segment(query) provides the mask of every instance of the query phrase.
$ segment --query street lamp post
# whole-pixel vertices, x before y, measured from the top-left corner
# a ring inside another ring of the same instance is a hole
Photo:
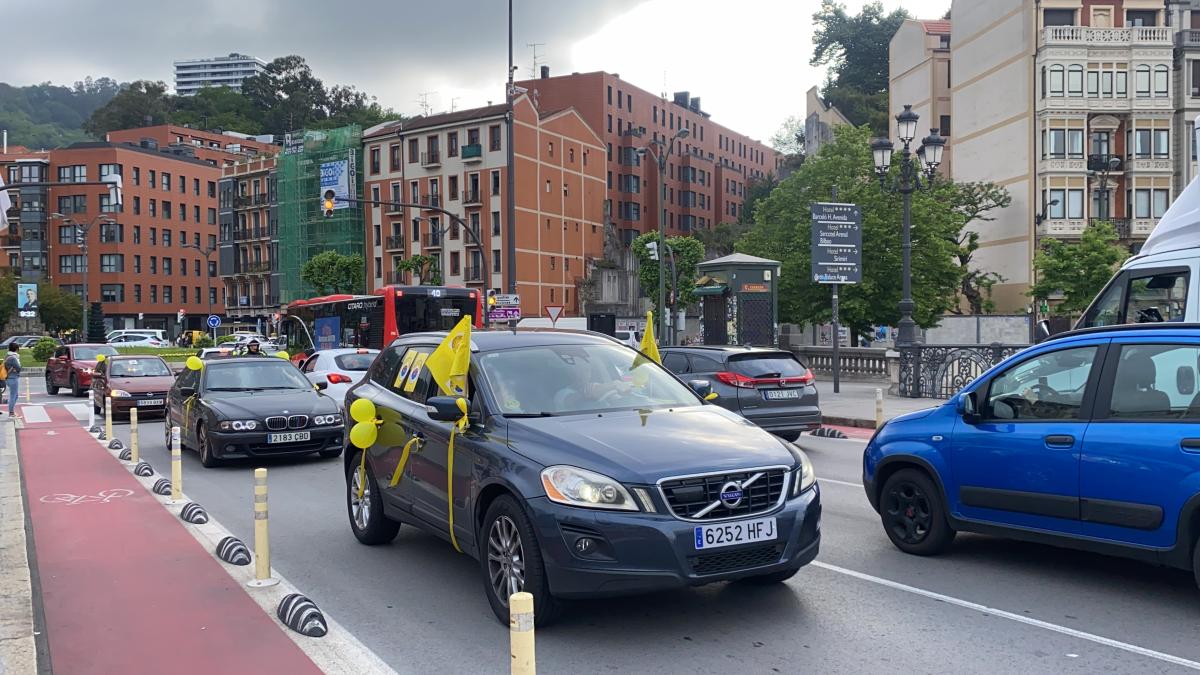
[[[185,244],[184,249],[193,249],[199,252],[205,258],[205,268],[204,273],[206,278],[209,278],[208,273],[211,261],[211,255],[218,250],[216,247],[207,246],[203,248],[195,244]],[[211,287],[209,287],[207,295],[208,316],[213,316],[213,308],[212,304],[213,294]],[[216,340],[215,332],[216,328],[210,328],[214,345]]]
[[[83,259],[83,297],[81,317],[82,321],[80,333],[81,341],[86,334],[89,309],[88,297],[89,287],[89,272],[90,264],[88,252],[88,240],[91,229],[98,224],[116,224],[115,220],[109,216],[101,214],[89,221],[83,222],[78,222],[63,214],[55,212],[50,214],[51,218],[62,221],[64,225],[73,226],[75,230],[75,243],[80,247]]]
[[[870,143],[876,172],[879,178],[881,189],[900,193],[903,199],[902,288],[902,298],[899,304],[900,318],[896,343],[898,348],[909,348],[916,342],[916,325],[912,317],[915,305],[911,293],[911,207],[912,195],[916,190],[931,187],[942,158],[945,141],[936,128],[932,129],[914,155],[909,146],[916,137],[919,117],[906,103],[903,111],[896,116],[898,139],[901,144],[901,153],[898,177],[889,184],[886,180],[890,170],[893,148],[892,142],[886,138],[875,138]]]
[[[674,344],[671,329],[671,311],[666,310],[665,275],[665,253],[667,248],[665,230],[665,209],[667,190],[665,182],[667,161],[675,147],[675,141],[687,138],[690,133],[686,126],[678,130],[668,141],[653,140],[647,146],[638,149],[639,157],[643,156],[653,148],[657,163],[660,188],[660,199],[657,210],[659,243],[658,260],[658,299],[657,306],[660,326],[659,339],[666,340],[668,345]]]

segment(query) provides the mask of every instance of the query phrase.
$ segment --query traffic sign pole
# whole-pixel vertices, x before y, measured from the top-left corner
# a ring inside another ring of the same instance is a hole
[[[221,324],[221,320],[219,316],[211,313],[207,318],[206,322],[211,332],[212,340],[215,347],[216,344],[216,330]]]
[[[812,203],[811,210],[812,250],[811,254],[813,282],[832,284],[832,356],[834,393],[840,393],[840,351],[839,284],[855,284],[861,282],[861,212],[858,205],[834,203]],[[832,192],[833,199],[837,200],[837,189],[834,185]]]

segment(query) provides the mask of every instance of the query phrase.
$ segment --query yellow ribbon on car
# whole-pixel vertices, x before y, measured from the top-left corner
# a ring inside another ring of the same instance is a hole
[[[470,346],[472,317],[468,315],[463,317],[425,361],[424,365],[445,395],[455,397],[462,416],[452,426],[448,445],[447,466],[447,485],[448,519],[450,538],[455,550],[461,552],[454,530],[454,510],[453,491],[454,469],[454,450],[455,438],[466,429],[468,422],[468,411],[466,399],[470,357]]]
[[[389,483],[389,487],[395,487],[398,483],[409,458],[412,446],[420,441],[419,437],[413,436],[403,447],[401,457],[394,471]]]

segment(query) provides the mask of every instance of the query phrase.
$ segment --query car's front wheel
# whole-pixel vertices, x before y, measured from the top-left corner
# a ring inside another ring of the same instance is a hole
[[[198,428],[197,433],[197,449],[199,453],[202,466],[209,468],[215,467],[221,465],[221,460],[217,458],[213,449],[211,440],[208,436],[208,433],[205,425],[201,424]]]
[[[372,471],[366,467],[360,468],[364,451],[357,451],[347,471],[347,509],[353,532],[360,542],[367,545],[385,544],[393,540],[398,534],[400,523],[387,517],[383,511],[383,506],[379,488]]]
[[[59,387],[53,383],[53,379],[51,374],[49,370],[47,370],[45,376],[45,382],[46,390],[49,395],[58,395]]]
[[[531,522],[519,505],[511,496],[504,495],[495,499],[488,508],[480,531],[483,549],[479,557],[486,595],[495,614],[502,624],[508,624],[510,618],[509,597],[516,592],[524,591],[533,594],[535,624],[542,627],[556,619],[562,603],[551,595],[542,557]]]
[[[83,396],[83,391],[79,383],[78,376],[72,372],[69,382],[72,396],[78,398]]]
[[[951,545],[956,533],[948,522],[945,504],[932,480],[924,472],[914,469],[902,469],[888,478],[884,485],[880,499],[880,515],[885,532],[894,545],[904,552],[916,555],[933,555],[944,552]]]

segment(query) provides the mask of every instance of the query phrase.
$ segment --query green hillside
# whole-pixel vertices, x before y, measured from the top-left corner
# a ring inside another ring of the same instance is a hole
[[[19,87],[0,82],[0,130],[7,130],[9,145],[21,145],[34,149],[51,148],[92,139],[81,127],[95,110],[109,102],[120,90],[120,84],[109,78],[94,79],[90,77],[69,87],[47,83]]]

